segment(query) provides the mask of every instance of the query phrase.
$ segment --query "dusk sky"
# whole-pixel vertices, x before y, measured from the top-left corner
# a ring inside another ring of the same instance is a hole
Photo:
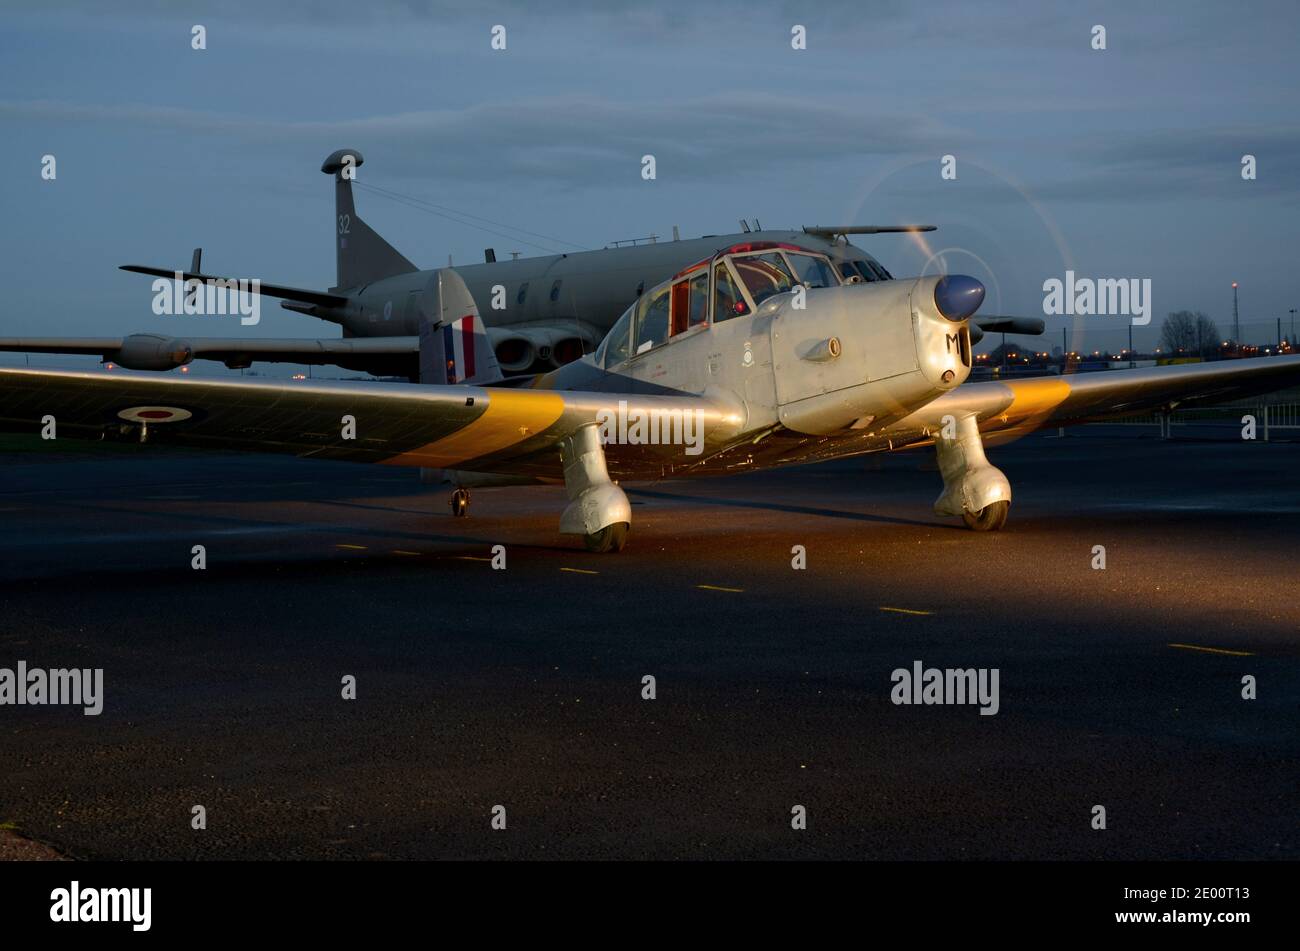
[[[742,216],[776,227],[822,224],[924,222],[940,226],[926,241],[952,271],[974,274],[990,288],[984,312],[1042,316],[1043,280],[1064,275],[1152,279],[1155,321],[1134,339],[1152,347],[1166,312],[1202,309],[1225,329],[1231,325],[1232,280],[1240,281],[1244,337],[1266,343],[1279,316],[1286,334],[1300,291],[1293,283],[1300,192],[1299,7],[1291,2],[986,4],[933,2],[481,3],[471,14],[435,2],[53,2],[4,5],[0,58],[4,230],[0,231],[1,335],[118,335],[138,331],[194,335],[337,336],[337,327],[266,304],[260,326],[243,328],[236,318],[154,316],[149,279],[116,270],[123,263],[185,266],[199,244],[210,272],[323,289],[333,283],[332,186],[318,170],[324,155],[343,146],[365,153],[359,181],[459,211],[459,222],[358,190],[359,214],[420,267],[481,261],[483,248],[538,254],[680,229],[683,236],[735,231]],[[898,235],[857,239],[897,276],[919,273],[929,256],[921,243]],[[1117,347],[1128,340],[1123,317],[1083,320],[1084,345]],[[656,155],[657,180],[641,180],[641,155]],[[1258,180],[1242,181],[1242,155],[1257,156]],[[191,50],[191,25],[207,27],[207,50]],[[958,180],[940,179],[942,155],[956,156]],[[492,25],[507,27],[507,50],[490,49]],[[1060,342],[1064,319],[1051,318],[1044,349]],[[57,157],[57,180],[41,180],[42,155]],[[790,48],[794,24],[807,27],[807,50]],[[1091,49],[1093,25],[1105,25],[1107,49]],[[74,365],[75,358],[44,356],[32,363]]]

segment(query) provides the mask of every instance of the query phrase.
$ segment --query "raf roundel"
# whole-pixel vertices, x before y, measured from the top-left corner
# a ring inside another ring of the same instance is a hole
[[[192,417],[192,412],[181,408],[164,406],[139,406],[125,409],[118,412],[118,417],[126,421],[150,424],[159,424],[183,421]]]

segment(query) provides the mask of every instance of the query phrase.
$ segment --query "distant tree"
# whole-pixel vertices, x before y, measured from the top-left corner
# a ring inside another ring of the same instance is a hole
[[[1163,323],[1161,337],[1164,348],[1175,356],[1180,350],[1187,355],[1209,356],[1217,351],[1222,339],[1218,328],[1214,321],[1202,312],[1181,311],[1169,313]]]

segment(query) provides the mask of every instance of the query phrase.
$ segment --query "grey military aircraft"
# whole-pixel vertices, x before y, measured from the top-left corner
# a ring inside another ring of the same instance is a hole
[[[986,293],[979,281],[963,275],[849,283],[827,255],[790,243],[753,240],[717,250],[644,293],[627,308],[594,352],[541,376],[505,380],[470,290],[453,268],[437,271],[418,341],[421,383],[302,383],[201,379],[152,374],[0,369],[0,427],[62,436],[169,440],[183,444],[446,470],[458,483],[452,510],[463,516],[473,484],[562,483],[570,500],[560,517],[559,532],[579,536],[592,551],[622,550],[633,515],[621,482],[719,475],[933,444],[944,484],[934,510],[980,532],[1002,528],[1012,499],[1009,480],[986,458],[985,442],[1012,438],[1043,425],[1061,426],[1147,410],[1213,402],[1291,385],[1300,380],[1300,357],[1280,357],[966,384],[971,368],[971,325]]]
[[[0,338],[0,351],[90,354],[132,370],[171,370],[197,359],[221,361],[231,368],[249,367],[256,361],[335,365],[381,376],[418,377],[419,326],[433,305],[436,271],[419,269],[375,231],[356,212],[352,186],[364,158],[358,150],[340,149],[327,157],[320,170],[335,177],[336,286],[324,291],[260,282],[259,293],[280,299],[283,307],[341,326],[341,337],[320,339],[221,338],[139,333],[123,337],[69,338]],[[869,283],[889,281],[893,277],[875,258],[848,242],[848,235],[934,230],[932,226],[811,226],[799,231],[761,230],[756,223],[743,233],[612,247],[599,250],[499,261],[489,248],[486,262],[457,268],[475,300],[487,303],[483,316],[497,360],[506,375],[551,370],[590,352],[626,306],[650,286],[716,250],[748,240],[792,243],[828,254],[844,279]],[[124,264],[123,270],[184,281],[235,283],[232,279],[201,273],[201,251],[196,249],[188,271]],[[983,318],[971,331],[977,341],[982,330],[1041,334],[1041,319]]]

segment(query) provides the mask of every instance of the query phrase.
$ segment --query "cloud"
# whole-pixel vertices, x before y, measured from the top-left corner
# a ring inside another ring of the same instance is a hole
[[[242,145],[273,151],[285,142],[316,144],[322,156],[339,147],[355,148],[383,162],[385,174],[484,184],[509,178],[565,185],[607,184],[638,179],[643,155],[655,155],[658,176],[704,182],[735,179],[739,175],[775,172],[810,162],[937,153],[970,137],[920,116],[866,114],[858,105],[741,91],[682,101],[614,101],[580,94],[479,103],[459,109],[428,110],[337,121],[306,120],[286,122],[146,104],[90,105],[46,101],[0,102],[0,117],[59,122],[98,122],[175,129],[191,137],[207,133],[228,147],[236,137]]]

